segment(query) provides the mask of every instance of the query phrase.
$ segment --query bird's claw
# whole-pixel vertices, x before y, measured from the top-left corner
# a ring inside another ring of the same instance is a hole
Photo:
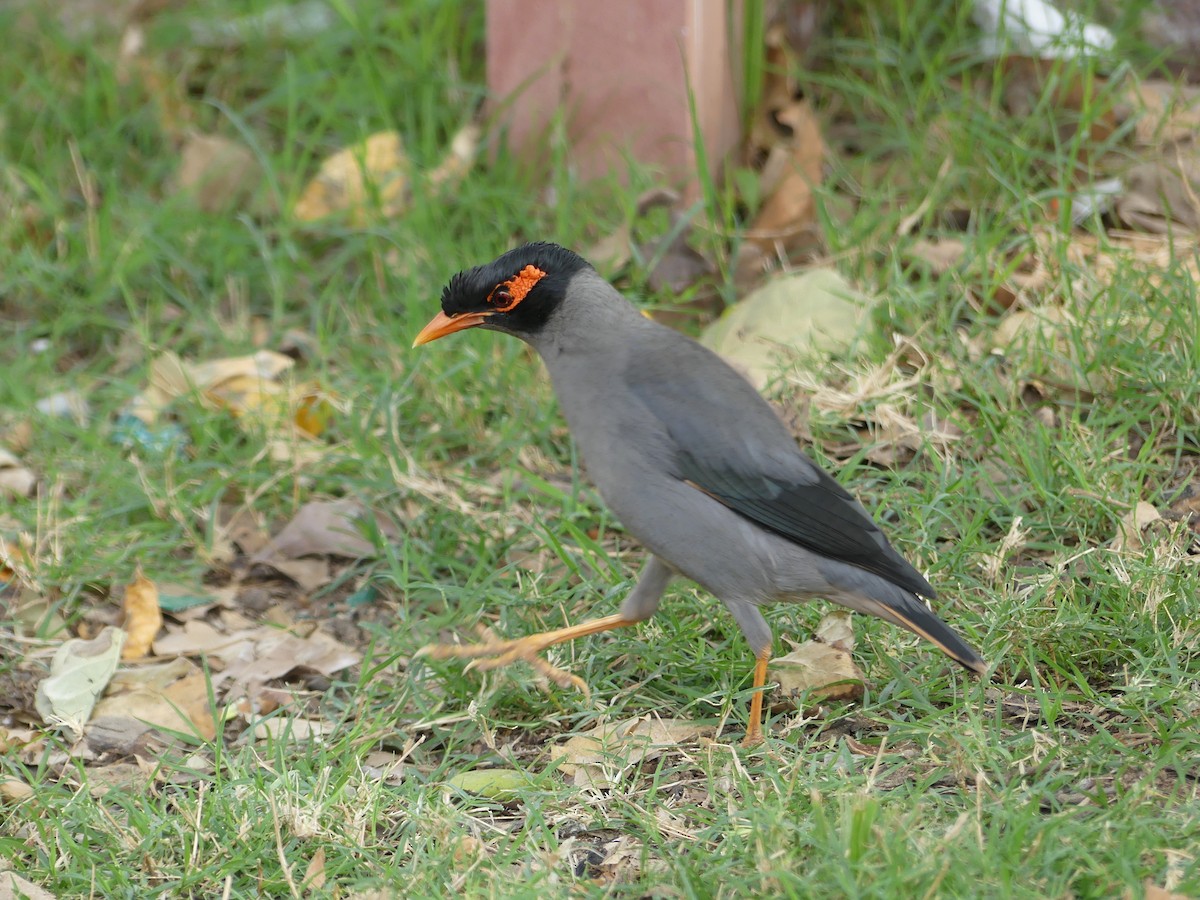
[[[540,655],[550,644],[538,639],[539,635],[505,641],[499,640],[489,633],[485,643],[455,645],[449,644],[431,644],[421,648],[416,655],[436,659],[463,658],[473,660],[466,666],[465,671],[475,670],[486,671],[504,667],[518,661],[526,662],[534,671],[563,688],[573,687],[583,693],[586,698],[590,698],[590,688],[582,678],[556,666]]]

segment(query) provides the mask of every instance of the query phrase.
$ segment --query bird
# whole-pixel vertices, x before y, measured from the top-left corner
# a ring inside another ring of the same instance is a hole
[[[443,288],[440,311],[415,337],[413,348],[473,328],[504,333],[524,341],[541,357],[587,473],[605,503],[648,554],[637,580],[614,614],[511,640],[494,639],[474,644],[430,644],[417,652],[426,657],[472,659],[471,667],[485,671],[523,660],[561,684],[588,690],[583,680],[550,664],[542,655],[552,645],[642,622],[653,616],[670,581],[678,575],[695,582],[724,603],[754,653],[753,690],[744,746],[762,742],[762,703],[774,638],[762,610],[776,604],[821,598],[885,620],[925,638],[970,671],[986,676],[988,663],[926,605],[938,595],[926,579],[895,550],[862,504],[805,453],[771,406],[747,380],[710,349],[643,314],[580,255],[555,243],[535,242],[512,249],[491,262],[458,272]]]

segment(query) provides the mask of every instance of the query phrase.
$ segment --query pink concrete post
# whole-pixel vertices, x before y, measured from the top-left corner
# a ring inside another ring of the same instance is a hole
[[[695,190],[696,162],[688,97],[689,78],[709,161],[714,170],[740,137],[734,73],[739,71],[737,34],[730,35],[729,23],[740,28],[740,2],[734,0],[732,12],[719,0],[487,0],[487,70],[493,110],[497,110],[513,147],[528,158],[545,158],[548,127],[560,106],[564,112],[570,160],[584,179],[623,170],[623,150],[640,162],[659,166],[670,180]]]

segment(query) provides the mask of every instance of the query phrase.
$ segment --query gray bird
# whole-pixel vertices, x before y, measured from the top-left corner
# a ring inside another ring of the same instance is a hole
[[[561,683],[587,688],[581,680],[550,665],[540,654],[551,645],[646,620],[655,613],[669,580],[677,574],[692,579],[723,601],[756,655],[747,745],[761,741],[762,698],[773,639],[761,607],[821,597],[897,624],[934,643],[955,661],[983,676],[987,663],[919,599],[937,597],[933,588],[891,545],[861,504],[798,448],[793,436],[754,388],[717,355],[690,339],[643,316],[580,256],[553,243],[533,243],[514,249],[490,263],[455,274],[442,293],[442,311],[416,336],[414,347],[472,327],[504,332],[524,340],[540,354],[591,479],[620,522],[650,553],[638,581],[616,614],[517,640],[468,645],[431,645],[420,652],[438,658],[475,658],[474,668],[490,669],[523,659]]]

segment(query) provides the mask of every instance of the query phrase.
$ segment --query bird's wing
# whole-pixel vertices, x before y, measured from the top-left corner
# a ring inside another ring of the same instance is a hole
[[[626,370],[626,381],[633,395],[664,427],[673,457],[674,475],[745,517],[809,550],[877,574],[906,589],[930,598],[937,596],[926,580],[894,550],[870,515],[844,488],[803,453],[776,414],[751,385],[708,350],[689,341],[668,341],[667,347],[636,355]]]

